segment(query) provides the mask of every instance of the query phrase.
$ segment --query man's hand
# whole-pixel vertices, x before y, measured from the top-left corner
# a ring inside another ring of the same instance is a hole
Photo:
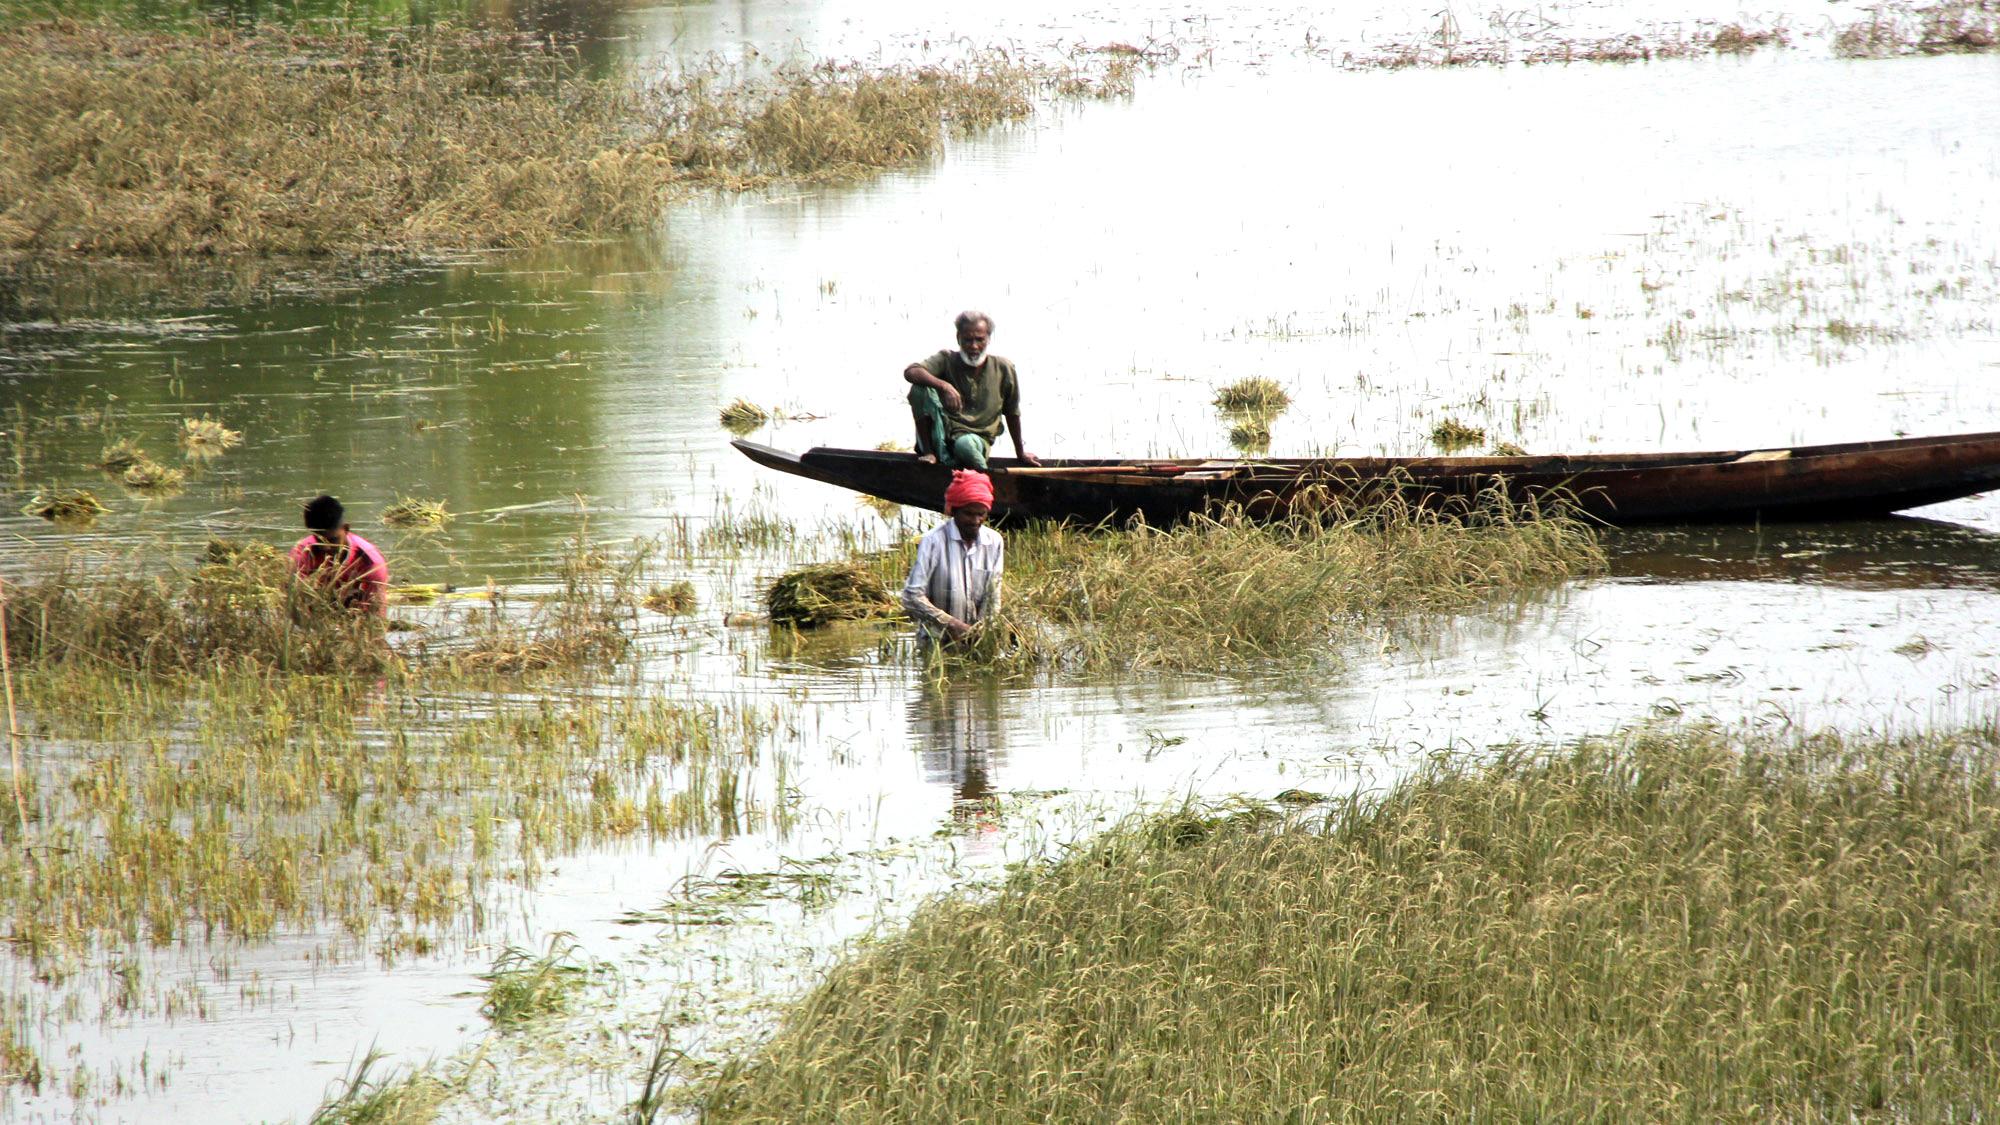
[[[1017,455],[1018,459],[1030,466],[1039,467],[1042,463],[1039,457],[1024,451],[1017,450]]]
[[[940,379],[934,379],[934,384],[942,405],[947,411],[954,412],[961,411],[963,404],[962,398],[957,389],[948,382]]]
[[[973,627],[955,618],[947,618],[944,624],[945,631],[949,639],[955,642],[961,642],[967,639],[973,631]]]

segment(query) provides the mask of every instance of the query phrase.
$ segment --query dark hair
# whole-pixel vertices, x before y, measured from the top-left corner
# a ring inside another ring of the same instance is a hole
[[[322,494],[307,502],[303,508],[304,525],[310,531],[321,531],[330,532],[340,528],[344,521],[344,508],[340,501],[329,495]]]
[[[974,310],[967,310],[957,315],[954,321],[955,330],[963,331],[978,323],[983,323],[990,335],[994,330],[994,323],[991,317],[982,311]]]

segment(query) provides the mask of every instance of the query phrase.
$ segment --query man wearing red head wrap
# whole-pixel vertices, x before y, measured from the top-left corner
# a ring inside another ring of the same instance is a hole
[[[941,641],[963,642],[979,622],[999,610],[1005,545],[999,533],[985,525],[995,498],[991,480],[984,473],[956,470],[944,497],[948,520],[923,537],[902,594],[902,605],[918,626],[920,648],[926,651]]]
[[[983,312],[968,310],[954,319],[958,351],[944,350],[905,368],[904,377],[911,385],[908,398],[916,425],[919,458],[952,467],[988,471],[987,452],[996,443],[1003,426],[1012,436],[1017,458],[1030,465],[1038,465],[1040,460],[1025,450],[1020,423],[1018,378],[1013,363],[988,351],[993,319]]]

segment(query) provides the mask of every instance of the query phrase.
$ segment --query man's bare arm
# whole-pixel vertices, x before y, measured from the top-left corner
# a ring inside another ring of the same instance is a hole
[[[958,391],[947,381],[932,374],[920,363],[912,363],[904,370],[904,378],[911,384],[931,387],[936,390],[945,409],[956,412],[962,409],[962,401]]]
[[[1004,415],[1006,429],[1012,438],[1017,458],[1031,466],[1039,466],[1041,462],[1039,458],[1027,452],[1024,445],[1018,412]]]

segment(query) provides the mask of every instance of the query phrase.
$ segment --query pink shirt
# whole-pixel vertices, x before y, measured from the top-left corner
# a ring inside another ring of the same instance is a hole
[[[350,532],[347,536],[347,551],[317,552],[312,549],[318,541],[312,534],[303,538],[291,549],[290,558],[296,574],[307,577],[325,569],[330,573],[319,576],[321,581],[330,583],[343,603],[350,607],[365,607],[378,614],[385,612],[389,574],[384,557],[378,548],[360,536]],[[336,572],[328,566],[337,560],[340,564]]]

